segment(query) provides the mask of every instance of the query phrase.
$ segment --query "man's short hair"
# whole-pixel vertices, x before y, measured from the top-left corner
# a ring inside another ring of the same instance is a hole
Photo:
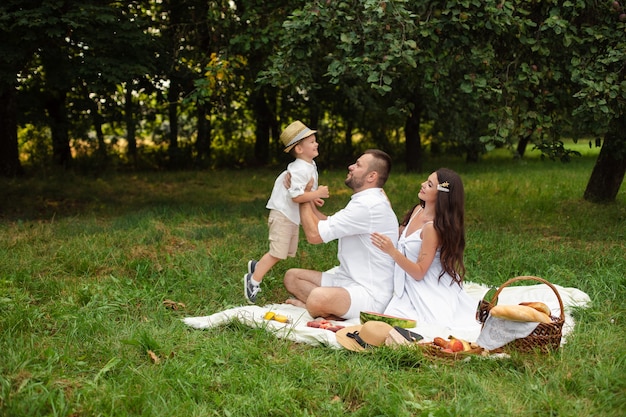
[[[380,189],[385,185],[390,173],[392,164],[391,157],[385,152],[381,150],[377,149],[369,149],[364,152],[364,154],[369,154],[373,156],[372,160],[369,167],[369,171],[376,171],[378,174],[378,181],[377,185]]]

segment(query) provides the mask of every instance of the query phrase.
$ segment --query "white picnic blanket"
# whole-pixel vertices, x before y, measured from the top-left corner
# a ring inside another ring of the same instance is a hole
[[[323,329],[308,327],[307,322],[314,320],[305,309],[288,304],[270,304],[263,306],[241,306],[218,312],[208,316],[183,318],[183,322],[194,329],[208,329],[225,324],[235,319],[248,326],[262,328],[273,333],[276,337],[289,339],[295,342],[341,348],[335,337],[335,333]],[[560,316],[560,310],[558,300],[551,288],[544,284],[505,287],[499,294],[498,304],[502,305],[515,304],[525,301],[541,301],[548,305],[555,316]],[[570,313],[575,307],[586,308],[590,302],[590,297],[580,289],[555,286],[562,300],[565,312],[565,319],[562,343],[565,343],[565,336],[573,330],[575,323]],[[451,329],[439,326],[427,325],[417,323],[416,327],[410,330],[422,335],[427,342],[437,336],[445,338],[451,335],[473,342],[477,340],[481,328],[480,324],[468,329]],[[487,286],[467,281],[464,286],[467,293],[475,299],[477,304],[488,290]],[[282,323],[272,320],[264,320],[264,314],[269,311],[289,317],[289,323]],[[353,319],[348,321],[337,321],[333,323],[343,326],[349,326],[359,324],[359,319]]]

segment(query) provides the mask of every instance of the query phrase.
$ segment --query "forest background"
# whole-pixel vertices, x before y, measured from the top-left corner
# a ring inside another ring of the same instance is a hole
[[[508,148],[521,159],[529,145],[542,151],[546,157],[567,161],[578,154],[564,145],[565,139],[584,140],[602,149],[583,195],[588,201],[614,201],[626,171],[626,12],[617,0],[536,1],[479,0],[449,1],[239,1],[157,0],[124,2],[102,1],[31,1],[5,0],[0,7],[0,173],[11,177],[28,172],[45,174],[60,167],[85,172],[107,169],[174,169],[238,167],[286,162],[278,139],[281,129],[296,118],[319,130],[322,146],[319,164],[330,167],[344,164],[367,146],[386,150],[409,171],[420,171],[428,155],[455,154],[474,162],[496,147]]]

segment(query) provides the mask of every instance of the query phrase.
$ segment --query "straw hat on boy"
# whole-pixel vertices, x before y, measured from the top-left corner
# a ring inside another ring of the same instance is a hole
[[[302,123],[301,121],[297,120],[292,123],[281,133],[280,138],[285,147],[284,152],[288,153],[298,142],[310,136],[316,132],[316,130],[312,130]]]

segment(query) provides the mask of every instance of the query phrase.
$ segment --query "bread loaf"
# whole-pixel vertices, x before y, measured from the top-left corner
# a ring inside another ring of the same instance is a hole
[[[497,305],[491,308],[490,313],[493,317],[521,322],[529,322],[552,323],[550,316],[531,307],[522,305]]]
[[[551,315],[551,311],[550,309],[545,303],[541,302],[522,302],[518,304],[530,307],[535,309],[549,316]]]

